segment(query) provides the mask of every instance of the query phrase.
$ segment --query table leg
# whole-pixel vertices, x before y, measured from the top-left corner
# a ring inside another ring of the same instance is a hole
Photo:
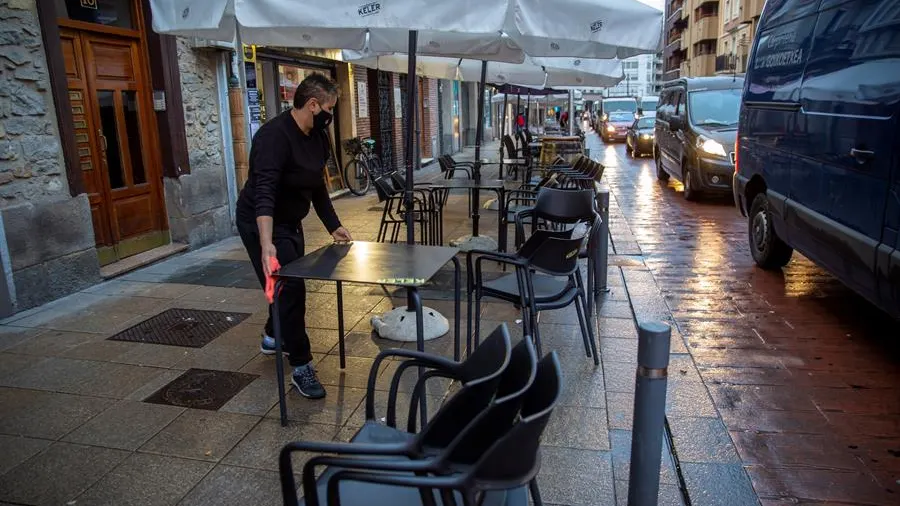
[[[409,301],[413,303],[416,316],[416,340],[417,351],[424,352],[424,318],[421,297],[416,288],[409,288]],[[420,426],[423,427],[427,424],[427,388],[425,388],[420,401],[420,416],[421,422]],[[419,365],[418,370],[418,378],[421,379],[424,370]]]
[[[345,360],[345,338],[343,314],[343,303],[342,282],[337,280],[336,284],[338,321],[339,345],[339,354],[340,368],[344,369],[346,365]]]
[[[506,252],[507,248],[507,234],[508,224],[506,223],[507,215],[505,195],[505,188],[500,188],[497,192],[499,200],[498,210],[500,214],[498,216],[498,243],[499,241],[498,250],[501,252]]]
[[[478,189],[472,191],[473,204],[472,207],[473,211],[472,220],[473,225],[472,232],[472,237],[477,237],[479,232],[479,223],[480,215],[479,211],[480,203],[480,197]]]
[[[461,268],[459,260],[455,255],[452,259],[454,266],[454,360],[458,362],[460,359],[460,323],[461,311],[460,307],[461,301]]]
[[[280,422],[283,427],[287,425],[287,418],[284,369],[283,346],[279,307],[279,298],[283,284],[282,280],[278,280],[275,285],[273,305],[272,318],[275,344],[276,375],[279,400]]]

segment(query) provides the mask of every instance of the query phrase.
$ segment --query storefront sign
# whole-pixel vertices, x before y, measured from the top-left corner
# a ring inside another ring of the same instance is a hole
[[[369,112],[367,82],[357,81],[357,97],[359,110],[358,115],[359,118],[369,118]]]
[[[402,106],[401,91],[399,87],[394,87],[394,116],[396,120],[402,118]]]

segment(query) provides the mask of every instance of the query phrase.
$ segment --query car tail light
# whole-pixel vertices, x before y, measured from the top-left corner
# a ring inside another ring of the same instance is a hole
[[[739,172],[738,171],[739,161],[739,135],[740,134],[736,135],[734,146],[733,161],[735,173]]]

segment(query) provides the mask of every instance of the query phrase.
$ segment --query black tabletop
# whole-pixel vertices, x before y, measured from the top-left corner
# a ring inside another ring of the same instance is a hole
[[[321,248],[281,268],[277,275],[283,278],[312,279],[358,283],[413,287],[423,286],[446,264],[460,251],[456,248],[418,245],[380,243],[357,241],[349,244],[332,244]]]
[[[431,186],[437,188],[460,189],[481,189],[498,190],[506,187],[507,182],[497,179],[481,179],[477,180],[467,179],[451,179],[447,180],[437,180],[431,183]]]

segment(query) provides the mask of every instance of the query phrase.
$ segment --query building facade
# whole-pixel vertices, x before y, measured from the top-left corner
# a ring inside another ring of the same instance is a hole
[[[753,39],[764,4],[764,0],[724,0],[724,6],[720,17],[722,23],[718,45],[718,53],[716,61],[716,74],[742,74],[746,72],[751,44]]]
[[[664,81],[680,77],[697,77],[733,73],[737,74],[745,72],[751,44],[765,0],[667,0],[665,8],[665,48],[663,53]]]
[[[0,263],[4,275],[0,287],[0,317],[37,306],[171,254],[212,243],[234,234],[234,210],[238,193],[247,175],[251,135],[267,120],[290,108],[294,87],[307,74],[318,71],[335,79],[342,88],[331,133],[338,161],[325,172],[330,189],[337,192],[342,186],[339,167],[345,157],[340,142],[351,137],[375,137],[383,158],[396,168],[405,166],[406,76],[359,68],[340,61],[339,51],[230,46],[196,39],[154,34],[149,3],[137,0],[0,0]],[[443,147],[441,86],[435,79],[418,80],[419,157],[432,158]]]
[[[632,97],[654,96],[658,94],[661,62],[659,55],[648,55],[644,54],[625,59],[622,62],[625,79],[615,86],[605,90],[604,96],[611,97],[634,96]]]

